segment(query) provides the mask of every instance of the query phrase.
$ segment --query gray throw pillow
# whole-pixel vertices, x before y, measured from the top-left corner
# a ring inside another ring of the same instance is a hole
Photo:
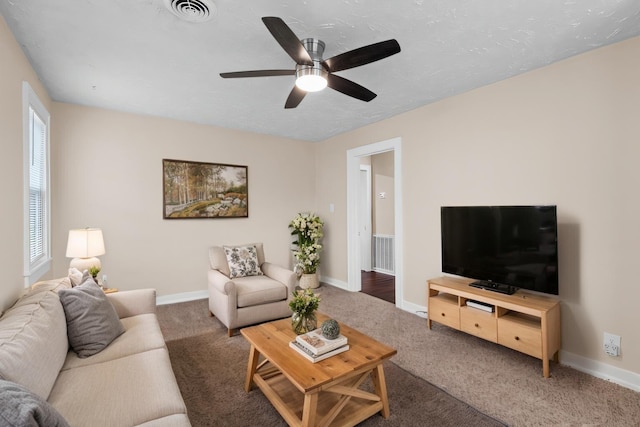
[[[100,287],[92,279],[88,279],[82,284],[70,289],[61,289],[58,294],[64,309],[67,325],[67,333],[70,345],[80,358],[85,358],[100,352],[116,338],[124,332],[124,328],[114,308]]]
[[[20,385],[9,381],[0,380],[0,425],[14,427],[34,426],[51,427],[68,427],[69,425],[65,419],[47,402],[44,399]]]

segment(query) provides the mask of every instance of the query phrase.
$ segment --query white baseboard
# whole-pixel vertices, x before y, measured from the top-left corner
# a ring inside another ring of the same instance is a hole
[[[567,366],[601,379],[607,380],[632,390],[640,392],[640,374],[626,370],[601,362],[586,358],[582,356],[561,350],[560,353],[560,363]],[[156,303],[160,305],[184,302],[195,300],[208,298],[208,291],[195,291],[156,297]],[[406,301],[403,301],[399,308],[423,318],[426,318],[426,307]],[[348,285],[346,282],[334,279],[329,277],[321,276],[320,281],[344,290],[348,290]]]
[[[191,301],[195,300],[208,298],[208,291],[197,291],[161,296],[156,297],[156,304],[161,305],[177,303]]]
[[[426,307],[406,301],[403,301],[400,308],[406,311],[426,319],[427,318],[427,314]]]
[[[627,388],[640,392],[640,374],[626,370],[601,362],[593,360],[568,352],[560,350],[560,363],[571,367],[582,372],[589,374],[595,377],[607,380]]]
[[[322,282],[344,290],[349,291],[348,287],[348,283],[340,280],[325,276],[320,276],[319,280]]]

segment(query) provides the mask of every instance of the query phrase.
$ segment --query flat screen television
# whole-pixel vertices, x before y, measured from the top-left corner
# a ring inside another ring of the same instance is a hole
[[[442,272],[475,279],[471,286],[509,294],[516,292],[518,288],[526,289],[549,294],[558,294],[558,265],[557,222],[556,205],[540,205],[538,206],[457,206],[441,207]]]

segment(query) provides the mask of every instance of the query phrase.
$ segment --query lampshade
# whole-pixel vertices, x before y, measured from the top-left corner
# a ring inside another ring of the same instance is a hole
[[[97,256],[105,254],[105,250],[102,230],[97,228],[86,228],[70,230],[68,236],[68,240],[66,253],[66,257],[71,257],[75,258],[70,262],[70,267],[74,267],[81,271],[87,270],[93,266],[101,269],[101,263]]]

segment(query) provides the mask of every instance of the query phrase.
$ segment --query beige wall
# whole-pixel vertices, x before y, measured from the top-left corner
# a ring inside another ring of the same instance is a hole
[[[347,278],[346,201],[346,149],[401,136],[403,161],[404,299],[412,304],[425,306],[425,279],[440,274],[439,206],[453,204],[510,204],[557,203],[560,226],[560,269],[564,351],[640,374],[640,346],[634,326],[640,323],[640,311],[636,309],[640,288],[635,283],[634,266],[640,258],[639,198],[637,189],[640,173],[636,166],[640,153],[637,118],[640,107],[640,55],[640,37],[613,45],[386,120],[317,144],[306,143],[192,124],[51,102],[15,40],[0,17],[0,131],[3,207],[0,228],[0,267],[6,281],[0,286],[0,310],[22,290],[22,186],[22,148],[21,81],[28,80],[52,114],[53,226],[54,275],[64,275],[69,261],[64,256],[67,229],[89,225],[103,227],[107,252],[101,259],[110,284],[125,289],[156,287],[161,296],[206,289],[206,250],[210,244],[264,240],[268,257],[279,263],[290,263],[288,221],[300,210],[315,210],[326,222],[321,275],[343,281]],[[249,166],[250,215],[248,219],[162,221],[161,158],[222,162]],[[603,331],[622,335],[622,358],[609,358],[602,353]]]
[[[347,275],[345,153],[348,149],[398,137],[402,137],[404,297],[409,303],[425,306],[425,279],[441,274],[440,261],[439,207],[444,205],[505,204],[558,204],[563,351],[640,373],[640,343],[638,339],[640,288],[637,284],[635,266],[640,258],[640,198],[638,194],[640,151],[638,117],[640,110],[640,38],[634,38],[513,78],[460,95],[333,138],[316,145],[317,181],[324,184],[318,192],[319,214],[327,218],[327,228],[340,237],[325,242],[328,261],[322,274],[346,282]],[[622,357],[607,357],[602,351],[603,331],[622,335]],[[333,215],[325,211],[329,197],[343,202]]]
[[[283,265],[290,265],[290,234],[287,225],[297,212],[313,209],[315,179],[313,161],[313,145],[309,143],[177,121],[59,103],[54,103],[54,123],[51,130],[59,143],[53,155],[56,166],[53,182],[55,189],[55,217],[54,228],[56,241],[63,242],[69,229],[90,226],[103,228],[106,252],[102,257],[103,273],[107,274],[109,286],[127,289],[154,287],[160,296],[206,290],[207,252],[209,245],[264,241],[267,258]],[[249,218],[163,220],[162,215],[162,158],[243,165],[248,166],[249,196]],[[54,272],[58,275],[65,275],[69,260],[64,257],[65,244],[54,247]]]
[[[0,182],[0,193],[2,197],[2,207],[0,217],[0,264],[3,280],[0,286],[0,312],[7,308],[23,290],[23,161],[22,82],[27,81],[50,113],[51,101],[38,78],[0,14],[0,164],[2,178]]]

